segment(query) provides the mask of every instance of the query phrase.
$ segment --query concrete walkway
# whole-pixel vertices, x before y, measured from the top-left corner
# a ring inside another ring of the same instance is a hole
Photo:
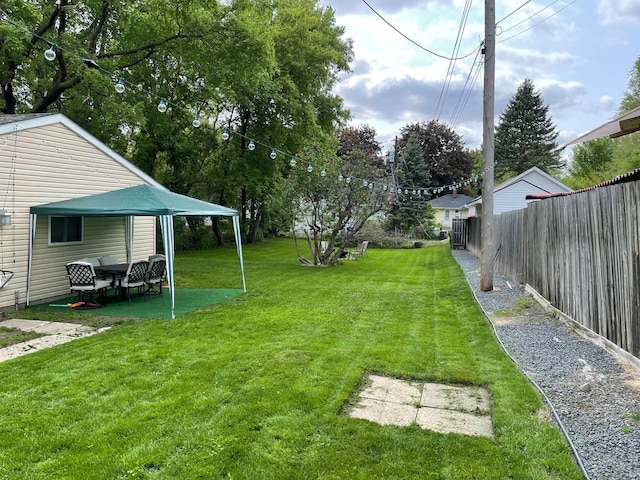
[[[45,335],[44,336],[33,339],[4,348],[0,349],[0,362],[14,358],[46,348],[65,343],[83,337],[92,335],[107,330],[109,327],[98,329],[83,325],[70,323],[33,320],[14,319],[10,319],[0,322],[0,327],[14,328],[20,330],[37,332]]]

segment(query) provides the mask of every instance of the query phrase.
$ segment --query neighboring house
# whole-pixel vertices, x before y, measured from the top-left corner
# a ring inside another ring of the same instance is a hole
[[[528,204],[531,200],[527,200],[527,195],[552,194],[570,192],[574,191],[569,187],[537,167],[533,167],[528,170],[502,183],[494,189],[494,214],[497,215],[506,212],[526,208]],[[482,197],[478,197],[466,205],[471,211],[475,210],[475,215],[471,212],[470,216],[478,216],[481,214],[482,202]]]
[[[0,269],[8,273],[0,274],[0,311],[25,304],[26,298],[30,233],[30,207],[144,184],[163,188],[159,183],[77,125],[61,114],[0,115]],[[123,262],[127,259],[125,217],[73,217],[37,215],[31,263],[30,303],[40,303],[69,294],[69,285],[64,264],[84,257],[115,256]],[[156,217],[135,217],[135,240],[131,254],[134,259],[145,259],[156,251]]]
[[[440,224],[443,231],[450,231],[452,227],[452,220],[455,218],[463,218],[468,216],[469,210],[465,205],[474,200],[467,195],[459,194],[454,189],[451,194],[444,195],[431,200],[428,203],[432,205],[435,215],[435,221]]]

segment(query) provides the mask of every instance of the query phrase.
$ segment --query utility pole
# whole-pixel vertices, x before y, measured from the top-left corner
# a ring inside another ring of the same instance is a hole
[[[493,254],[493,221],[494,199],[494,136],[495,68],[495,0],[485,0],[485,32],[484,55],[484,82],[483,105],[483,169],[481,227],[481,267],[480,290],[485,291],[493,290],[494,259]]]

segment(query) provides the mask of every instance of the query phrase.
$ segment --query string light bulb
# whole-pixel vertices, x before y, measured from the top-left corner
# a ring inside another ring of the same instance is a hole
[[[313,170],[313,167],[311,163],[309,163],[307,169],[307,170],[310,174]]]
[[[346,178],[346,183],[349,184],[351,183],[351,178],[350,176]]]
[[[296,161],[295,156],[292,156],[290,162],[289,162],[291,167],[295,167],[297,162]]]
[[[277,152],[275,148],[273,148],[270,154],[270,158],[273,160],[275,160],[277,156]]]
[[[44,56],[47,61],[51,61],[55,60],[56,56],[56,50],[57,46],[55,44],[51,44],[49,48],[44,52]]]
[[[199,114],[195,114],[194,118],[192,122],[192,126],[195,128],[199,128],[201,124]]]
[[[255,150],[256,146],[255,145],[254,139],[250,139],[248,146],[248,149],[252,151]]]
[[[161,98],[159,103],[157,107],[157,110],[161,113],[165,113],[167,110],[166,98]]]
[[[229,132],[229,128],[225,127],[223,132],[221,136],[224,141],[226,141],[228,140],[230,136]]]
[[[340,171],[338,178],[338,179],[341,183],[344,179],[344,178],[341,172]]]
[[[125,89],[124,78],[120,77],[118,80],[118,81],[115,86],[115,88],[116,92],[121,94],[124,93]]]
[[[322,177],[325,177],[327,173],[326,170],[327,169],[323,169],[320,174],[321,174]]]

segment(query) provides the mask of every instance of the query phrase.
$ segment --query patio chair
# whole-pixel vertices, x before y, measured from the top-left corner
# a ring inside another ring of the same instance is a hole
[[[163,258],[159,258],[150,261],[147,273],[146,282],[148,286],[144,294],[163,296],[162,284],[166,277],[166,262]]]
[[[347,259],[352,260],[354,260],[366,254],[368,256],[366,252],[368,245],[369,241],[362,241],[364,242],[359,242],[357,246],[354,250],[349,251]]]
[[[92,264],[88,262],[77,261],[66,264],[67,272],[70,284],[70,290],[73,292],[78,292],[78,301],[83,302],[87,304],[100,305],[100,301],[106,302],[106,297],[107,289],[111,287],[111,281],[103,279],[97,278]],[[99,301],[96,301],[94,294],[98,294]],[[88,298],[85,302],[84,298],[88,293]]]
[[[112,265],[117,264],[119,263],[117,257],[109,255],[107,255],[98,258],[100,265]]]
[[[120,281],[119,285],[121,290],[126,289],[129,304],[131,304],[130,290],[135,287],[139,293],[144,293],[144,289],[146,285],[146,281],[149,262],[145,260],[140,260],[131,262],[128,267],[125,276]],[[146,295],[144,295],[145,301],[146,303]]]

